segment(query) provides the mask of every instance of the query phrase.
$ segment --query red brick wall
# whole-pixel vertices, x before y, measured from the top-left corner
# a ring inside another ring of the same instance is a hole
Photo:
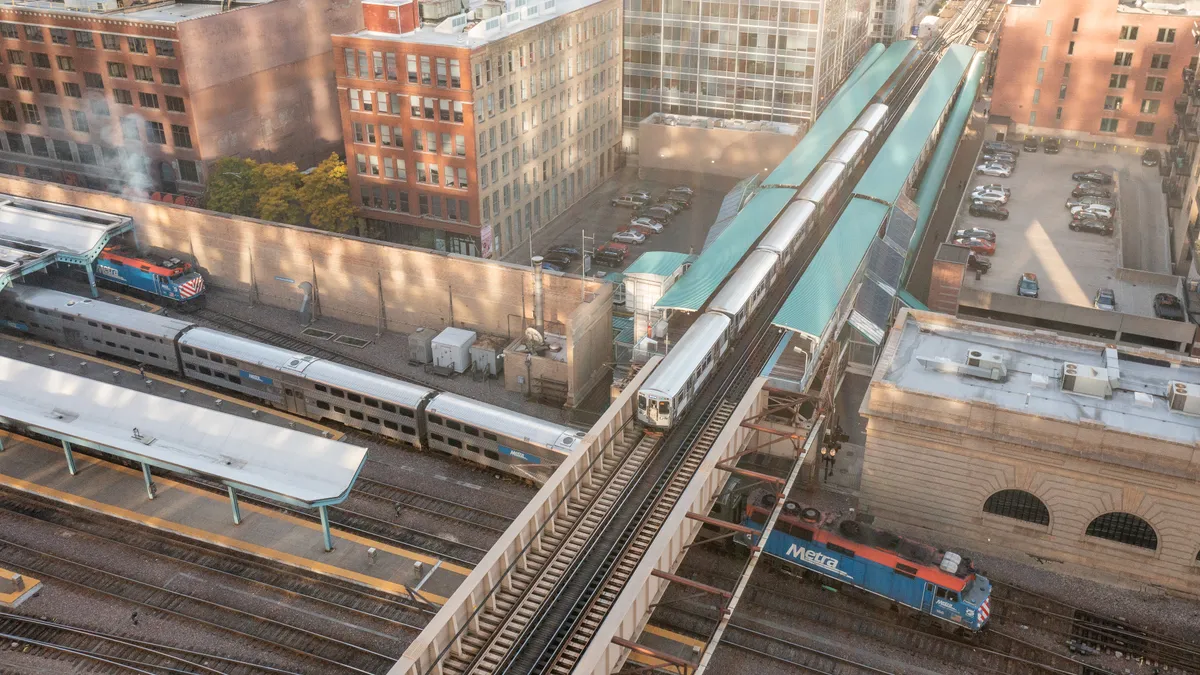
[[[1165,144],[1167,133],[1174,123],[1173,103],[1183,90],[1182,73],[1198,51],[1191,33],[1193,17],[1118,11],[1118,0],[1045,0],[1038,6],[1009,5],[1002,28],[991,110],[993,115],[1009,116],[1022,132],[1031,126],[1033,133],[1102,140],[1107,138],[1136,139],[1144,143]],[[1174,43],[1156,42],[1159,28],[1175,28]],[[1163,91],[1147,91],[1147,77],[1161,77],[1165,79]],[[1117,52],[1132,52],[1131,66],[1115,66],[1114,61]],[[1169,55],[1169,66],[1164,69],[1151,69],[1154,55]],[[1111,74],[1127,75],[1125,88],[1109,88]],[[1122,26],[1137,27],[1137,40],[1120,40]],[[1105,110],[1107,96],[1121,96],[1120,110]],[[1118,119],[1116,132],[1101,131],[1102,118]],[[1158,112],[1141,112],[1142,102],[1147,99],[1158,102]],[[1150,135],[1136,135],[1138,122],[1154,124]],[[1067,86],[1065,99],[1059,98],[1062,85]],[[1037,83],[1039,68],[1043,70],[1041,84]],[[1065,65],[1070,64],[1069,75],[1064,77]]]
[[[419,6],[417,0],[411,0],[405,4],[384,3],[380,4],[368,2],[363,3],[364,26],[366,30],[399,34],[415,30],[419,24]]]

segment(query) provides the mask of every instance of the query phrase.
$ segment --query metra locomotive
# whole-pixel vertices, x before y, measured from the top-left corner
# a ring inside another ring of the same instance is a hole
[[[331,420],[352,428],[456,456],[539,484],[544,482],[579,443],[583,434],[572,429],[480,402],[206,328],[188,322],[42,288],[18,285],[0,293],[0,325],[82,353],[105,355],[143,364],[264,402],[279,409],[314,420]]]
[[[851,520],[843,520],[835,526],[814,509],[804,509],[793,502],[788,502],[763,550],[769,556],[792,568],[797,568],[827,584],[845,584],[937,620],[941,627],[948,630],[962,630],[972,634],[984,628],[989,620],[991,585],[987,578],[976,573],[969,559]],[[771,495],[749,500],[739,489],[737,477],[732,477],[718,502],[718,513],[727,519],[761,532],[775,498]],[[733,543],[744,550],[759,539],[757,535],[737,534]]]
[[[176,258],[164,259],[152,259],[132,251],[115,246],[109,246],[102,251],[95,263],[95,271],[98,282],[124,291],[132,291],[160,302],[165,302],[177,308],[188,309],[202,305],[205,299],[205,285],[202,277],[191,265]]]

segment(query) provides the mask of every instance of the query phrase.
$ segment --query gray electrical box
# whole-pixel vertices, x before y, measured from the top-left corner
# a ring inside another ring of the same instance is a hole
[[[413,363],[427,364],[433,361],[432,342],[436,335],[434,331],[419,327],[413,332],[408,334],[408,360]]]
[[[479,337],[470,348],[470,356],[473,368],[478,372],[494,377],[503,372],[503,351],[506,341],[502,338],[484,335]]]

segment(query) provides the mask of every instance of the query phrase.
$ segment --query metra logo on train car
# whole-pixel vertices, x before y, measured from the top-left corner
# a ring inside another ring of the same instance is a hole
[[[96,267],[96,272],[106,277],[109,277],[121,281],[125,281],[121,274],[116,268],[102,264],[98,264]]]
[[[243,378],[258,382],[264,384],[269,385],[273,385],[273,379],[268,377],[255,374],[245,370],[239,370],[239,374]]]
[[[791,557],[806,563],[824,568],[826,571],[834,573],[847,579],[854,579],[851,575],[844,571],[838,568],[838,559],[820,552],[803,547],[793,543],[788,546],[787,555]]]
[[[530,455],[499,444],[498,448],[501,453],[509,455],[517,459],[531,463],[537,464],[541,464],[541,459],[535,456]]]
[[[30,330],[29,326],[23,322],[6,320],[0,319],[0,324],[21,332],[29,332]]]

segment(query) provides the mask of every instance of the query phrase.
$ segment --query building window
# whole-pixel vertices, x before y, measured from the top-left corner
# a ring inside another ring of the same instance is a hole
[[[371,155],[373,156],[369,156],[370,174],[372,176],[379,176],[380,172],[379,161],[378,156]]]
[[[463,189],[466,189],[468,186],[468,176],[466,168],[460,168],[457,168],[458,186]]]
[[[0,37],[11,39],[19,39],[19,34],[17,26],[11,23],[0,23]]]
[[[176,56],[175,44],[168,40],[163,40],[155,39],[154,42],[156,55],[160,57],[169,58],[175,58]]]
[[[1033,105],[1037,105],[1040,100],[1040,89],[1035,89],[1033,94],[1032,103]]]
[[[153,121],[146,121],[147,135],[147,141],[157,144],[166,144],[166,139],[164,127],[162,123]]]
[[[124,139],[133,141],[140,140],[140,138],[137,124],[138,120],[132,116],[121,117],[120,123]]]
[[[1067,96],[1068,86],[1067,84],[1060,85],[1059,96],[1058,95],[1059,100],[1065,100],[1066,96]]]
[[[47,69],[51,69],[51,64],[48,54],[36,52],[31,52],[32,58],[32,64],[34,68]]]
[[[1101,538],[1120,543],[1152,550],[1156,550],[1158,545],[1157,536],[1152,526],[1142,518],[1132,514],[1121,512],[1111,512],[1098,517],[1089,524],[1085,535]]]
[[[455,88],[461,88],[461,80],[460,63],[458,59],[452,59],[449,61],[450,65],[450,87]]]
[[[358,174],[366,174],[367,170],[366,158],[365,154],[359,153],[356,156],[356,169]]]
[[[34,124],[36,125],[41,123],[40,116],[37,105],[35,104],[22,102],[21,107],[24,121],[29,124]]]
[[[396,81],[398,78],[398,71],[396,57],[394,53],[389,52],[385,54],[386,72],[386,79],[390,81]]]
[[[153,82],[154,81],[152,68],[146,66],[134,65],[133,67],[135,78],[136,80],[146,82]]]
[[[448,73],[447,60],[444,58],[436,58],[436,86],[441,87],[446,87],[448,84]]]
[[[410,116],[415,119],[419,119],[421,116],[421,100],[419,96],[415,96],[409,95],[410,105]]]
[[[1133,57],[1133,52],[1123,52],[1119,51],[1115,53],[1113,65],[1119,67],[1126,67],[1131,66]]]
[[[63,85],[64,95],[73,98],[81,98],[82,96],[81,89],[77,83],[69,82],[64,82]]]
[[[984,512],[1000,516],[1019,520],[1039,525],[1048,526],[1050,522],[1049,511],[1044,502],[1034,495],[1024,490],[1012,489],[1006,489],[995,493],[986,500],[983,508]]]
[[[72,57],[60,55],[56,57],[57,64],[59,69],[66,72],[74,72],[75,70]]]
[[[190,138],[190,132],[188,126],[177,125],[171,124],[173,143],[175,147],[184,148],[192,148],[192,142]]]
[[[165,96],[166,107],[169,112],[186,113],[184,101],[181,97],[169,96]]]
[[[1110,74],[1109,88],[1114,89],[1123,89],[1126,87],[1128,80],[1128,75],[1122,74]]]
[[[1043,81],[1044,75],[1044,68],[1038,68],[1036,78],[1036,83],[1040,85]]]
[[[81,111],[73,110],[71,111],[72,122],[72,126],[75,131],[86,133],[89,132],[89,127],[86,115]]]
[[[1072,32],[1076,33],[1079,31],[1080,17],[1075,17],[1073,21]]]
[[[1161,43],[1172,43],[1175,41],[1176,29],[1172,28],[1159,28],[1157,35],[1156,42]]]
[[[462,102],[455,101],[453,105],[453,121],[457,123],[462,123],[464,120],[464,106]]]
[[[1165,78],[1160,77],[1151,76],[1147,78],[1146,85],[1146,91],[1151,92],[1161,92],[1164,90],[1165,82]]]
[[[74,162],[74,157],[71,148],[71,144],[69,141],[59,140],[54,140],[53,143],[55,153],[55,157],[60,160],[68,162]]]
[[[356,67],[355,50],[351,48],[344,48],[344,55],[346,75],[351,78],[357,78],[358,76]]]
[[[85,83],[88,88],[99,89],[103,89],[104,85],[102,77],[97,73],[85,72],[84,76],[85,78]]]
[[[1139,27],[1135,26],[1122,26],[1120,30],[1119,39],[1122,40],[1137,40]]]
[[[1045,35],[1050,37],[1052,33],[1053,22],[1052,20],[1046,20]]]
[[[93,165],[97,164],[97,160],[94,148],[89,144],[79,143],[76,145],[79,156],[79,159],[82,164]]]
[[[44,42],[44,33],[42,28],[38,26],[26,25],[24,27],[25,38],[30,41],[39,43]]]
[[[194,161],[180,159],[178,164],[180,179],[187,182],[198,183],[200,182],[197,165]]]
[[[89,98],[89,104],[93,115],[105,117],[110,116],[110,111],[106,100],[98,97]]]
[[[30,135],[29,138],[31,151],[35,156],[47,158],[50,156],[49,149],[49,145],[44,137]]]
[[[408,77],[408,82],[414,84],[418,82],[417,69],[417,59],[416,55],[406,55],[406,61]]]
[[[1037,121],[1037,115],[1036,111],[1030,111],[1029,126],[1036,126]]]
[[[372,60],[374,79],[384,79],[384,66],[383,53],[378,51],[372,51]]]
[[[1070,77],[1071,63],[1064,63],[1064,66],[1062,76],[1064,79]]]
[[[1160,101],[1156,99],[1146,99],[1142,101],[1140,109],[1141,113],[1146,114],[1157,114],[1160,107]]]
[[[1102,118],[1100,122],[1100,132],[1109,132],[1113,133],[1117,132],[1118,126],[1118,120],[1114,118]]]
[[[74,31],[75,39],[75,43],[78,48],[90,49],[94,49],[94,39],[92,33],[84,31]]]
[[[127,71],[124,63],[108,62],[107,67],[109,76],[117,78],[127,78]]]
[[[61,129],[65,128],[64,117],[60,108],[47,106],[45,111],[47,124],[49,127]]]
[[[52,80],[38,78],[39,92],[43,94],[48,94],[57,95],[57,84]]]
[[[125,105],[132,105],[132,96],[130,90],[118,89],[113,89],[113,98],[115,103]]]
[[[135,37],[127,37],[127,41],[130,53],[148,54],[149,52],[147,42],[145,38]]]
[[[103,48],[112,51],[120,51],[121,49],[118,36],[110,34],[101,34]]]
[[[160,68],[160,72],[162,81],[165,84],[178,86],[180,83],[179,73],[177,69],[169,68]],[[147,81],[152,81],[152,77],[151,79]]]
[[[1075,46],[1075,41],[1071,41],[1068,43],[1068,47],[1067,54],[1069,55],[1073,55]]]
[[[1061,106],[1056,108],[1056,112],[1055,119],[1057,120],[1061,120],[1062,118],[1063,109]]]
[[[1168,69],[1170,62],[1170,54],[1156,54],[1152,56],[1150,68],[1153,69]]]
[[[15,65],[25,65],[26,61],[25,60],[24,52],[17,50],[7,50],[7,57],[10,64]]]
[[[1123,102],[1123,97],[1119,96],[1106,96],[1104,105],[1104,109],[1112,111],[1121,109]]]
[[[10,151],[21,154],[26,154],[26,150],[23,135],[11,132],[5,132]]]
[[[1155,124],[1152,122],[1137,122],[1135,130],[1135,135],[1140,136],[1154,136]]]

